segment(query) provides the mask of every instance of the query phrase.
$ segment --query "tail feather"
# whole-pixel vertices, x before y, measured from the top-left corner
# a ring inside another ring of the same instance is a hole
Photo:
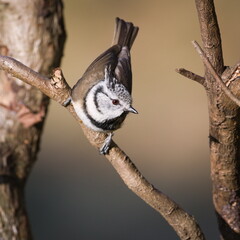
[[[123,20],[119,18],[116,18],[116,25],[113,39],[112,44],[113,45],[127,46],[129,50],[130,50],[135,39],[138,33],[138,30],[139,28],[135,26],[130,22],[126,22]]]

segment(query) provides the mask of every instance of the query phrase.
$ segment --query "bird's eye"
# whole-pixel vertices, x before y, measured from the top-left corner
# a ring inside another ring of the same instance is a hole
[[[117,105],[119,104],[119,100],[115,99],[113,99],[112,102],[112,104]]]

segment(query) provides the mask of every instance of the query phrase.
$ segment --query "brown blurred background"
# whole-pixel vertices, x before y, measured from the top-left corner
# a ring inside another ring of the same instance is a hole
[[[202,86],[177,74],[174,69],[184,67],[199,74],[203,74],[203,67],[199,57],[191,44],[191,40],[200,40],[199,26],[194,1],[132,0],[65,0],[65,19],[68,36],[62,66],[66,78],[71,87],[82,74],[91,61],[110,46],[116,16],[132,22],[141,28],[132,50],[134,107],[139,111],[139,115],[132,115],[128,117],[122,129],[116,132],[114,139],[131,158],[146,178],[162,191],[170,196],[197,219],[208,239],[218,239],[217,227],[211,199],[211,190],[208,149],[208,114],[206,96]],[[177,239],[176,235],[163,218],[127,189],[107,160],[103,157],[88,143],[77,123],[64,108],[52,101],[44,132],[39,157],[30,177],[27,188],[27,203],[35,240],[65,239],[78,240],[116,240]],[[240,4],[239,0],[215,0],[216,8],[222,35],[225,64],[232,65],[239,60],[239,48],[240,33],[238,26],[240,18],[239,12]]]

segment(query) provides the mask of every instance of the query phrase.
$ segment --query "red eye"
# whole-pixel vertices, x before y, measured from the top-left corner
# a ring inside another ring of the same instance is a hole
[[[112,102],[114,105],[118,105],[119,104],[119,100],[115,99],[113,99]]]

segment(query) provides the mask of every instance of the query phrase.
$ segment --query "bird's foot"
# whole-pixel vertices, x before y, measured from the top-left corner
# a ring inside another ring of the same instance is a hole
[[[63,103],[62,105],[65,107],[66,107],[70,104],[72,99],[70,98],[72,97],[68,97]]]
[[[105,140],[103,145],[100,149],[100,154],[104,154],[103,155],[107,154],[110,148],[111,143],[113,135],[113,133],[110,133]]]

